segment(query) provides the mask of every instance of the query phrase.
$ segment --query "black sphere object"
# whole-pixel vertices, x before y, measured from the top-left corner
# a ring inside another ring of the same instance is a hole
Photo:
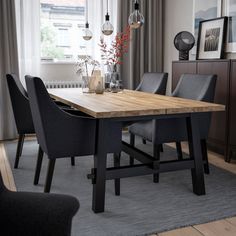
[[[189,52],[193,47],[195,43],[195,39],[193,35],[189,32],[187,31],[184,31],[180,32],[175,36],[174,41],[175,48],[179,51],[179,60],[188,60],[189,58]]]

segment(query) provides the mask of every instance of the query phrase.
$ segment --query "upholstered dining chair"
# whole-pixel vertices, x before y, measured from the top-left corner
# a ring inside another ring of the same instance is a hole
[[[130,126],[129,129],[131,136],[136,135],[141,137],[153,143],[153,152],[156,159],[160,159],[160,154],[159,145],[165,143],[175,142],[179,145],[178,149],[180,149],[182,141],[188,141],[186,123],[184,118],[174,118],[172,119],[159,119],[155,121],[155,124],[157,132],[155,135],[155,140],[153,140],[153,121],[141,122],[136,123]],[[215,75],[184,74],[182,75],[176,88],[172,94],[172,96],[208,102],[213,102],[214,100],[215,88],[217,76]],[[211,113],[203,113],[199,115],[199,123],[200,135],[203,158],[205,161],[204,167],[205,173],[209,173],[209,169],[207,151],[206,141],[208,137],[208,133],[210,125]],[[160,175],[156,174],[154,176],[155,181],[153,182],[158,182],[159,176]],[[180,158],[180,154],[178,154],[178,158]],[[130,145],[134,145],[133,143]]]
[[[30,105],[29,106],[28,96],[26,91],[22,85],[18,77],[14,74],[8,74],[6,75],[7,79],[7,82],[10,95],[15,121],[17,129],[19,135],[17,148],[14,166],[14,168],[18,168],[19,160],[22,153],[23,146],[24,140],[26,134],[34,134],[35,132],[31,114]]]
[[[144,73],[142,79],[140,83],[136,89],[136,91],[146,92],[156,94],[165,95],[166,93],[166,89],[168,78],[168,73],[161,73],[155,72],[157,73],[146,72],[148,73]],[[130,137],[130,143],[133,144],[135,143],[135,137],[136,136],[132,135]],[[134,162],[134,158],[132,157],[130,157],[130,164],[132,165]],[[146,144],[146,140],[147,139],[143,138],[143,143]],[[162,150],[162,145],[160,147]]]
[[[1,224],[0,231],[0,235],[11,236],[21,235],[50,236],[54,235],[61,236],[70,236],[71,234],[72,219],[78,210],[79,208],[79,203],[77,199],[71,196],[58,194],[33,193],[31,192],[13,192],[8,190],[4,185],[0,171],[0,220]]]
[[[168,78],[168,73],[153,73],[147,72],[146,74],[145,72],[140,83],[136,89],[136,91],[148,92],[149,93],[165,95],[166,91],[166,87]]]
[[[26,82],[35,130],[38,141],[42,149],[48,156],[49,161],[45,186],[44,188],[44,192],[50,192],[55,163],[57,158],[64,158],[72,156],[79,156],[94,155],[95,150],[96,119],[86,116],[76,116],[65,112],[59,108],[51,99],[41,79],[36,77],[26,76]],[[38,173],[40,173],[42,158],[40,155],[37,163],[38,163],[36,168]]]
[[[17,129],[19,135],[17,148],[14,166],[14,168],[18,168],[20,157],[22,155],[22,151],[24,142],[24,139],[26,134],[35,134],[35,132],[32,118],[31,111],[28,98],[28,94],[27,92],[21,83],[19,78],[14,74],[8,74],[6,75],[8,87],[14,115],[15,120]],[[58,101],[54,101],[60,108],[65,110],[70,113],[70,107]],[[74,157],[71,157],[71,164],[74,165],[75,163]],[[39,148],[38,155],[43,155],[43,153],[40,147]]]

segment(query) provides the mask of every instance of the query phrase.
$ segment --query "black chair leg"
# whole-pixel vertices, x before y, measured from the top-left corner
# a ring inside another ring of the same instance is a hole
[[[158,145],[160,146],[160,152],[164,152],[163,145],[163,144]]]
[[[130,134],[130,144],[131,146],[135,146],[135,135],[134,134]],[[130,155],[130,165],[134,165],[134,157],[131,157]]]
[[[178,160],[182,160],[183,159],[183,155],[182,151],[181,142],[176,142],[176,148],[177,152]]]
[[[114,167],[120,167],[120,155],[122,154],[118,153],[114,153],[113,157],[114,161]],[[114,179],[115,189],[115,195],[118,196],[120,195],[120,179]]]
[[[40,146],[39,145],[38,155],[36,167],[34,179],[34,185],[37,185],[39,181],[41,169],[43,157],[44,153]]]
[[[75,157],[71,157],[71,165],[74,166],[75,166]]]
[[[144,139],[142,139],[143,144],[146,144],[146,140]]]
[[[153,156],[156,161],[157,161],[157,166],[155,163],[155,167],[158,167],[159,169],[160,154],[160,145],[157,145],[153,144]],[[153,174],[153,182],[155,183],[159,183],[159,173],[155,174]]]
[[[46,181],[45,185],[44,190],[45,193],[49,193],[50,191],[52,180],[54,170],[56,159],[49,159],[47,174]]]
[[[14,168],[18,168],[19,160],[22,153],[23,146],[24,140],[25,135],[24,134],[20,134],[18,139],[18,143],[17,148],[15,161],[14,166]]]
[[[210,174],[208,159],[207,146],[206,140],[204,139],[205,140],[201,140],[201,145],[203,160],[205,162],[204,166],[204,170],[205,174]]]

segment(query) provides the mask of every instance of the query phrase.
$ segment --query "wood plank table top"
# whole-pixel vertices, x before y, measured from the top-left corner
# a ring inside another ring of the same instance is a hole
[[[86,93],[88,94],[82,92],[82,89],[78,88],[67,88],[65,89],[49,89],[48,91],[51,96],[52,97],[81,111],[96,118],[130,117],[133,116],[158,115],[187,113],[200,112],[205,112],[224,111],[226,106],[217,104],[198,101],[180,98],[160,95],[136,91],[130,90],[124,90],[118,93],[105,92],[104,94]]]

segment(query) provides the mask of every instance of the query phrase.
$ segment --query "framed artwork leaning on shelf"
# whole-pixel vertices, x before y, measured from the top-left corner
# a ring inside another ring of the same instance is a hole
[[[201,21],[199,25],[199,30],[197,48],[197,52],[196,59],[222,59],[224,54],[224,46],[226,41],[227,17],[222,17],[218,18],[208,20],[202,21]]]

